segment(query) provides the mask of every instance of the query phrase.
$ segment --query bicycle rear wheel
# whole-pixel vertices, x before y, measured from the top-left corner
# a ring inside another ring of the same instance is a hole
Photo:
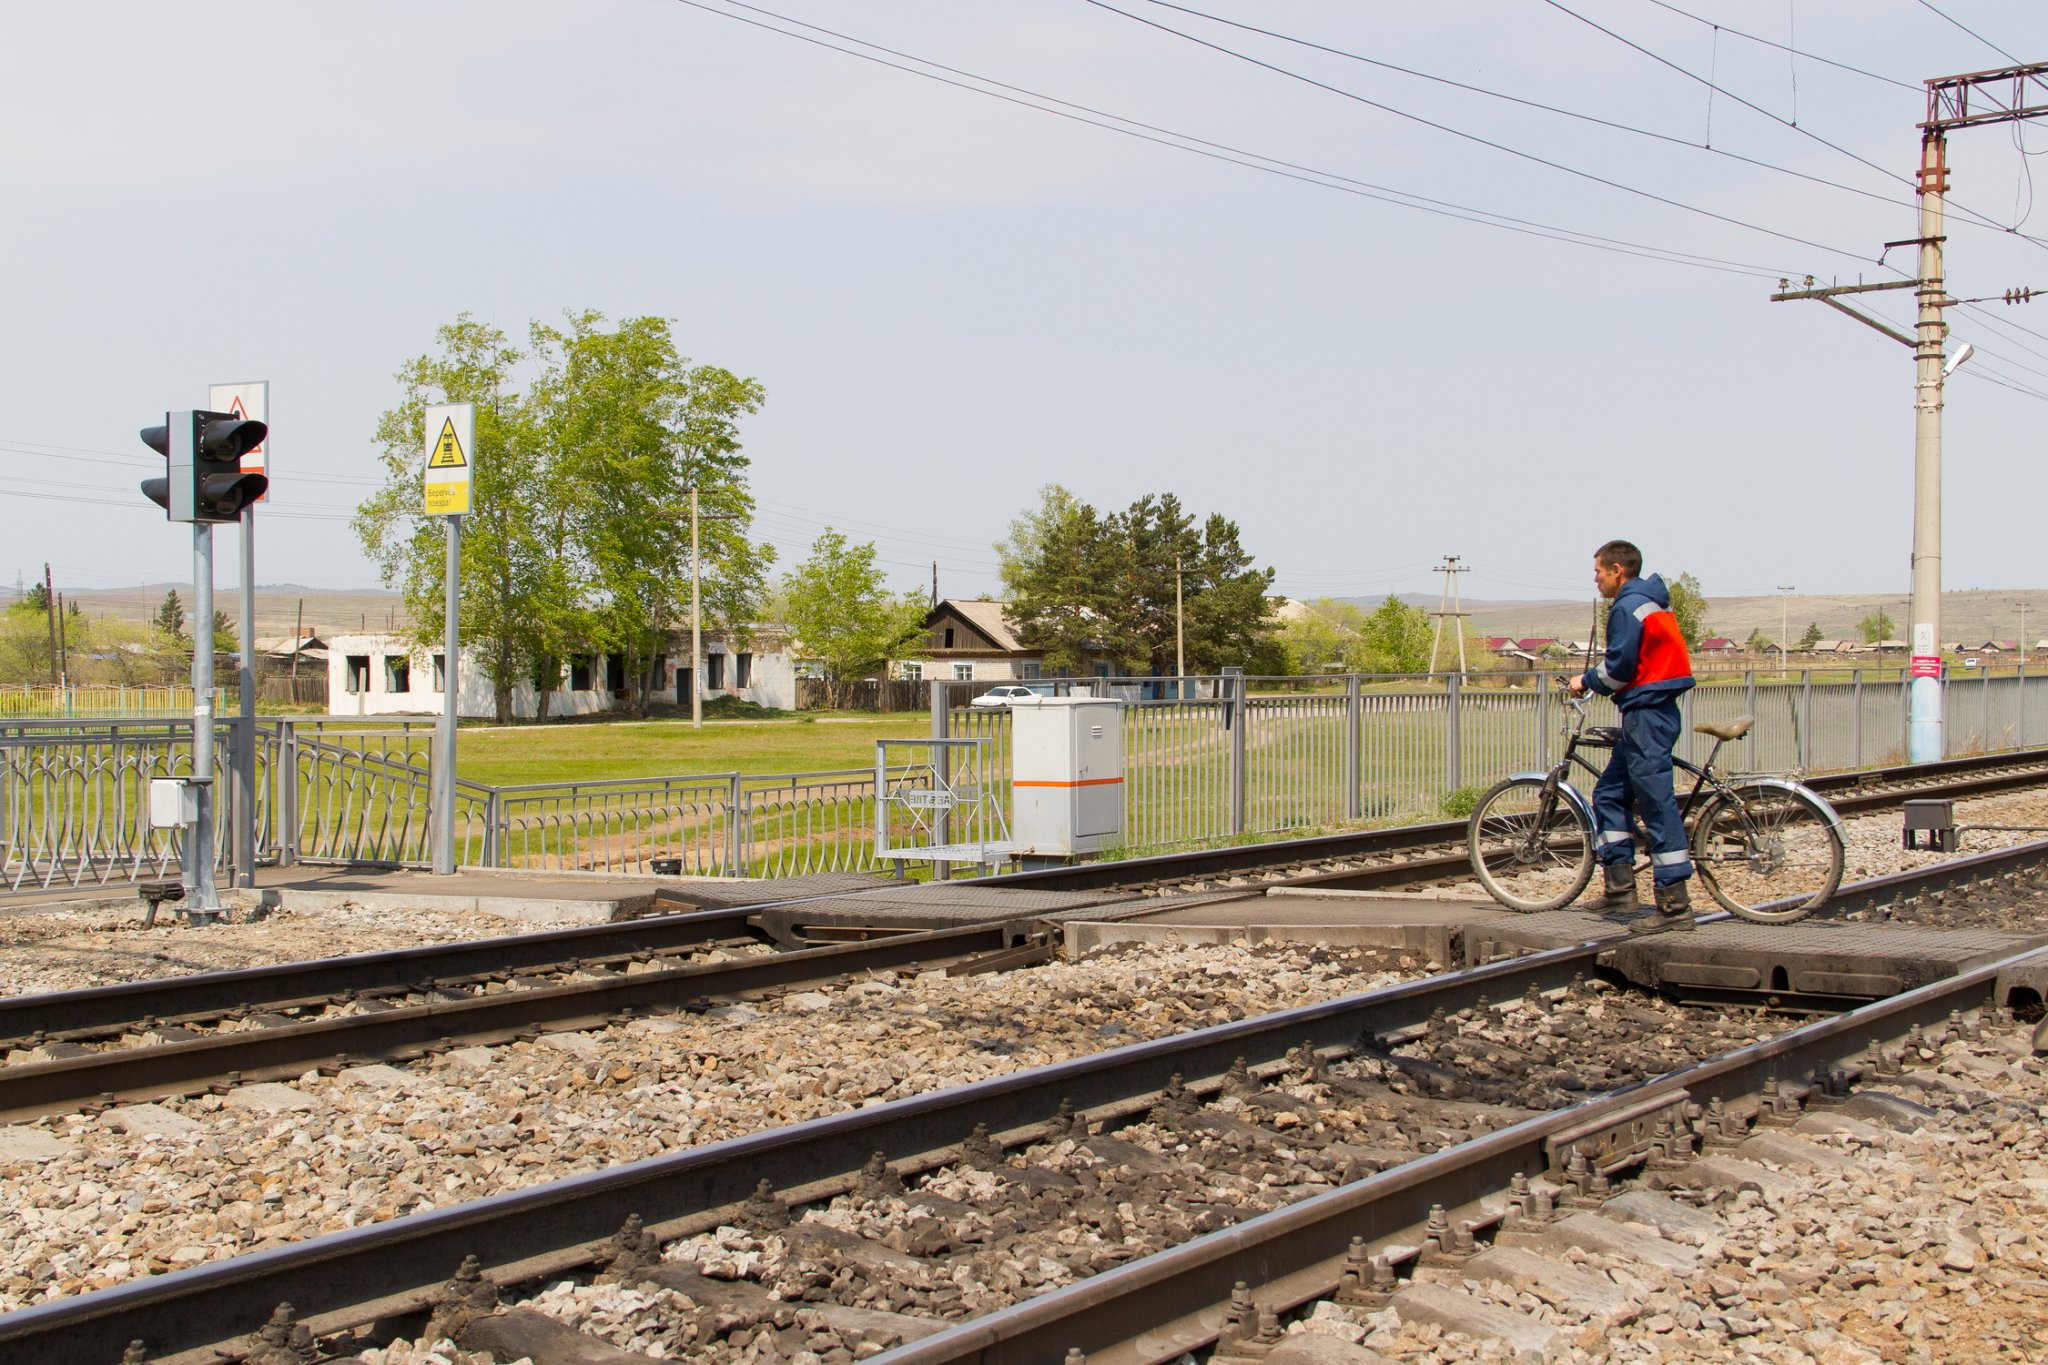
[[[1709,803],[1695,827],[1691,850],[1697,872],[1716,902],[1737,915],[1757,922],[1782,923],[1799,919],[1828,900],[1840,884],[1845,852],[1836,822],[1822,803],[1801,789],[1765,783],[1738,783]]]
[[[1478,802],[1468,824],[1468,843],[1474,876],[1491,896],[1509,909],[1528,912],[1554,910],[1573,903],[1584,890],[1594,871],[1593,830],[1575,802],[1556,793],[1544,778],[1508,778],[1490,789]]]

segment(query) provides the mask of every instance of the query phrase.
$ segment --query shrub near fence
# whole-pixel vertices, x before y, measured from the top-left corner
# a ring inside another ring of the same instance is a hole
[[[1465,793],[1551,761],[1563,712],[1547,679],[1519,688],[1478,688],[1443,676],[1201,680],[1177,700],[1171,680],[1107,680],[1101,688],[1124,697],[1125,847],[1148,849],[1357,823],[1439,819]],[[457,855],[463,864],[652,875],[656,859],[674,859],[686,874],[774,876],[873,868],[874,772],[861,769],[762,776],[730,773],[504,787],[457,783]],[[164,875],[177,856],[168,834],[146,828],[146,781],[188,770],[190,720],[29,721],[0,722],[0,890],[120,883]],[[259,860],[424,865],[428,852],[431,721],[277,717],[257,724]],[[1903,761],[1905,693],[1898,680],[1770,681],[1754,677],[1685,694],[1681,755],[1700,760],[1710,746],[1690,726],[1754,714],[1753,731],[1721,756],[1728,769],[1826,771]],[[2038,678],[1985,675],[1956,679],[1947,689],[1949,752],[1991,752],[2048,740],[2048,690]],[[986,738],[995,809],[1010,814],[1011,718],[1007,709],[951,705],[981,688],[942,682],[917,684],[941,700],[931,713],[933,738]],[[216,745],[225,772],[238,726],[219,722]],[[1613,721],[1604,701],[1595,721]]]

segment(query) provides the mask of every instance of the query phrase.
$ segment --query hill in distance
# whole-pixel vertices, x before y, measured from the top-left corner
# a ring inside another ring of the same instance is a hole
[[[288,636],[301,609],[305,626],[322,636],[366,630],[383,631],[403,622],[399,594],[381,589],[339,590],[311,589],[292,584],[258,585],[255,590],[256,635],[260,638]],[[155,616],[167,593],[176,590],[189,618],[193,605],[190,583],[158,583],[118,589],[68,590],[60,582],[56,586],[67,604],[74,601],[87,617],[104,617],[146,626]],[[234,622],[239,611],[237,590],[232,582],[216,582],[215,607]]]
[[[1744,641],[1754,629],[1776,642],[1782,617],[1794,642],[1804,634],[1809,623],[1819,624],[1823,638],[1861,640],[1857,622],[1882,610],[1895,622],[1894,638],[1904,638],[1909,604],[1905,594],[1793,594],[1789,596],[1708,597],[1707,634]],[[1943,640],[1973,645],[1988,639],[2021,640],[2021,604],[2025,605],[2025,632],[2029,648],[2048,636],[2048,589],[1976,589],[1943,593],[1941,615]],[[1536,601],[1465,601],[1473,635],[1583,639],[1592,625],[1595,597],[1590,588],[1584,599]],[[1403,601],[1433,612],[1440,602],[1435,594],[1399,594]],[[1384,599],[1344,598],[1370,612]]]

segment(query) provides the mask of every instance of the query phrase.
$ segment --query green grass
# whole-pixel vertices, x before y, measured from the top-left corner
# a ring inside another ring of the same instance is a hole
[[[819,716],[814,719],[710,721],[699,731],[687,719],[502,727],[464,726],[458,740],[458,773],[464,779],[493,786],[722,773],[767,774],[872,767],[878,738],[915,738],[929,733],[929,718],[919,712],[880,716]]]

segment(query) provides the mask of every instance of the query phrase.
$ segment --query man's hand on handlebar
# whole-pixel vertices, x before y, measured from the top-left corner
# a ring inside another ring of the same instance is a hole
[[[1566,689],[1572,697],[1584,696],[1588,690],[1584,675],[1575,675],[1565,680]]]

